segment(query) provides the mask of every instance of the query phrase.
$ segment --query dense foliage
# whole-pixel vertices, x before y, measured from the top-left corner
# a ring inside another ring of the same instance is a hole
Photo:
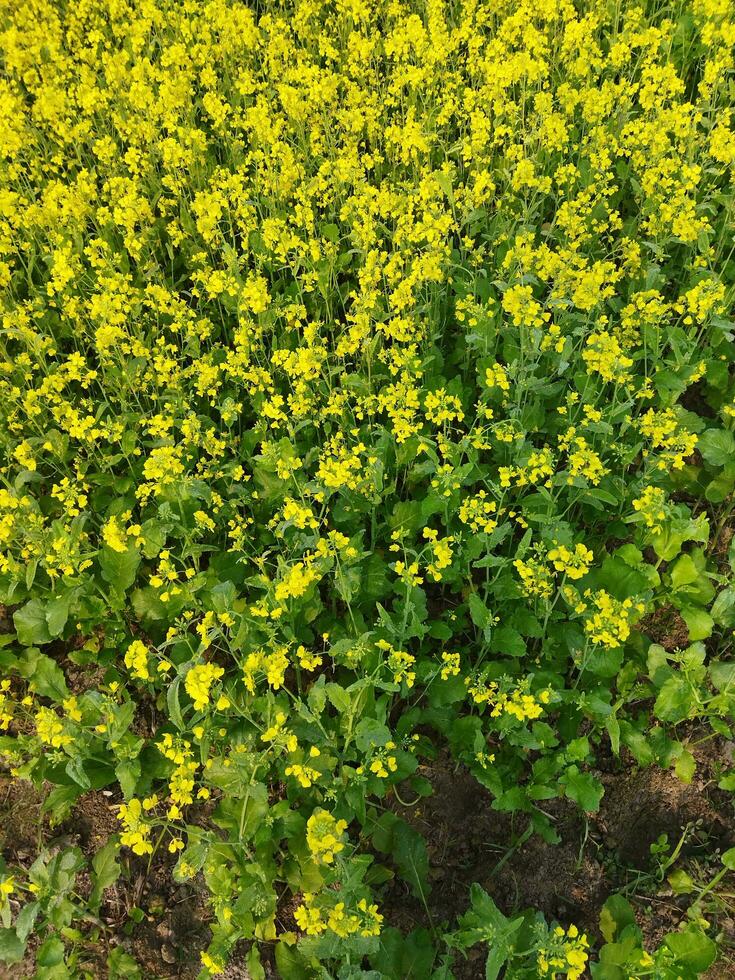
[[[411,938],[385,920],[383,898],[399,879],[423,902],[428,892],[426,845],[395,802],[432,791],[417,769],[446,749],[528,833],[556,839],[546,802],[563,796],[588,813],[598,809],[604,788],[593,770],[599,752],[694,778],[691,722],[727,737],[735,720],[734,601],[726,543],[735,474],[733,283],[735,20],[730,0],[37,0],[1,2],[0,367],[0,599],[9,611],[0,657],[0,753],[13,779],[33,782],[53,825],[64,823],[82,794],[106,789],[120,826],[86,871],[92,890],[74,884],[86,860],[77,848],[41,850],[33,867],[0,866],[0,957],[11,969],[30,953],[38,977],[85,976],[83,948],[107,889],[125,869],[167,855],[175,881],[203,880],[211,900],[211,943],[201,951],[201,977],[221,973],[238,942],[254,979],[273,958],[282,978],[452,977],[467,947],[488,941],[487,977],[672,977],[698,976],[716,957],[710,925],[695,902],[688,923],[648,952],[625,900],[607,903],[601,941],[527,911],[507,919],[477,885],[460,920]],[[674,650],[652,643],[646,624],[662,610],[683,624],[685,640]],[[118,948],[107,963],[110,976],[135,976],[133,960]],[[291,902],[292,928],[278,925]]]

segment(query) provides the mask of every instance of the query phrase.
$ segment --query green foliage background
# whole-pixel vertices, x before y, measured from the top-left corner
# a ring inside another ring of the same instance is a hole
[[[717,955],[711,929],[696,901],[686,925],[646,952],[630,906],[618,896],[604,906],[600,942],[526,911],[507,919],[478,885],[461,920],[405,937],[380,912],[397,879],[425,904],[429,888],[426,843],[393,806],[397,794],[429,794],[432,785],[416,770],[446,749],[529,834],[557,839],[544,802],[563,796],[588,813],[598,810],[604,789],[593,769],[602,750],[631,765],[670,767],[683,782],[694,778],[693,728],[729,739],[735,711],[731,523],[735,469],[733,349],[733,9],[727,0],[528,2],[123,0],[0,4],[0,284],[2,288],[0,594],[9,616],[0,651],[0,752],[12,779],[33,782],[54,825],[67,819],[83,793],[110,790],[121,828],[92,859],[90,893],[75,891],[85,855],[42,848],[32,868],[1,866],[0,959],[12,966],[31,956],[38,977],[90,976],[84,954],[107,890],[131,867],[168,855],[175,881],[201,881],[211,899],[211,943],[202,952],[201,977],[219,973],[242,939],[253,978],[273,959],[282,977],[450,977],[470,945],[488,942],[487,977],[582,976],[589,957],[594,978],[699,976]],[[677,624],[678,648],[650,643],[651,625],[662,612]],[[118,949],[105,966],[111,976],[135,976],[137,965]],[[292,929],[276,927],[288,902],[296,909]]]

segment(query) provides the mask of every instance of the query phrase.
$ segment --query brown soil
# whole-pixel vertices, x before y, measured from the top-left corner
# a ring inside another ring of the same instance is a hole
[[[25,865],[32,862],[37,854],[42,829],[40,817],[41,809],[41,797],[30,783],[20,782],[0,773],[0,852],[8,861]]]
[[[507,916],[530,907],[542,911],[547,919],[576,925],[599,942],[599,916],[607,896],[624,888],[635,908],[647,947],[653,948],[686,917],[687,896],[674,896],[665,881],[656,883],[649,872],[655,871],[649,848],[664,833],[673,849],[688,826],[689,834],[676,868],[689,869],[690,865],[713,875],[719,867],[715,853],[735,845],[735,812],[731,795],[716,789],[717,773],[732,765],[730,744],[712,740],[695,749],[699,769],[691,785],[684,785],[673,773],[653,767],[639,771],[630,759],[610,764],[610,771],[596,773],[606,787],[599,812],[586,819],[564,799],[545,801],[541,806],[550,817],[562,841],[554,846],[535,836],[513,849],[526,825],[522,813],[513,817],[491,810],[491,797],[464,768],[457,767],[445,753],[419,772],[431,782],[434,793],[413,808],[392,802],[392,809],[425,837],[429,851],[431,891],[427,901],[434,926],[446,921],[451,928],[457,915],[466,910],[470,885],[478,881]],[[398,882],[384,904],[387,922],[404,930],[429,925],[425,908]],[[477,947],[466,961],[457,961],[455,973],[464,980],[473,980],[484,975],[484,949]],[[708,975],[709,980],[735,976],[735,963],[726,955]],[[735,924],[725,919],[719,924],[727,946],[735,946]],[[708,855],[712,866],[701,868],[702,855]]]
[[[678,611],[674,606],[669,604],[661,607],[641,619],[637,625],[638,629],[646,635],[653,643],[659,644],[669,651],[686,648],[689,641],[689,631],[687,625]]]

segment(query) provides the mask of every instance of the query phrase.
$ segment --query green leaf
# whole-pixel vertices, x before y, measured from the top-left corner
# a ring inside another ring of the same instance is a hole
[[[247,955],[245,960],[249,977],[253,980],[266,980],[266,973],[261,961],[260,952],[257,943],[253,943]]]
[[[682,932],[670,934],[666,937],[665,944],[674,955],[679,965],[685,965],[697,973],[704,973],[714,961],[718,950],[713,942],[701,930],[693,926],[689,926]]]
[[[711,635],[714,624],[712,617],[706,610],[696,606],[682,605],[680,611],[689,631],[689,638],[690,642],[694,642],[705,639]]]
[[[562,781],[566,796],[575,802],[586,812],[596,812],[599,808],[600,801],[604,793],[604,787],[591,773],[583,773],[574,765],[567,768]]]
[[[491,651],[503,654],[512,657],[519,658],[524,656],[526,652],[526,644],[521,634],[517,630],[507,626],[505,626],[493,631],[490,647]]]
[[[107,964],[109,980],[123,980],[123,978],[132,978],[132,980],[138,980],[141,976],[140,968],[133,957],[123,951],[121,947],[116,947],[109,955],[107,959]]]
[[[689,682],[681,675],[676,674],[668,679],[663,685],[654,705],[654,715],[661,720],[676,723],[683,721],[687,718],[693,705],[692,692]]]
[[[20,962],[23,958],[25,951],[25,943],[19,939],[14,929],[6,928],[0,928],[0,962],[11,964]]]
[[[730,431],[722,429],[708,429],[698,437],[697,448],[705,461],[710,464],[717,467],[724,466],[735,457],[735,438]]]
[[[374,956],[370,958],[371,965],[380,971],[378,974],[356,974],[366,979],[394,977],[404,980],[423,980],[433,976],[432,969],[436,953],[427,929],[417,929],[404,936],[398,929],[388,927],[382,931],[380,939],[380,947]]]
[[[613,753],[617,756],[619,755],[620,745],[620,724],[615,714],[609,714],[605,720],[605,726],[610,740]]]
[[[368,717],[362,719],[355,728],[355,743],[358,750],[362,753],[368,753],[372,746],[383,747],[391,740],[391,732],[387,727],[376,719]]]
[[[123,792],[123,796],[127,800],[131,799],[135,794],[137,782],[141,774],[141,768],[139,760],[131,760],[127,759],[119,761],[115,767],[115,775]]]
[[[88,902],[95,911],[99,909],[104,891],[116,882],[121,873],[121,867],[117,859],[119,844],[116,834],[94,855],[92,862],[93,873],[92,878],[93,885]]]
[[[61,635],[68,619],[69,613],[71,596],[69,594],[51,599],[46,605],[45,612],[45,616],[49,632],[52,637],[57,637]]]
[[[32,599],[12,615],[19,642],[25,646],[34,646],[46,644],[51,641],[52,637],[49,631],[44,604],[38,599]]]
[[[722,854],[721,860],[723,865],[730,870],[735,870],[735,848],[731,848],[726,851]]]
[[[710,613],[715,623],[720,626],[729,629],[735,628],[735,590],[731,587],[727,587],[718,594],[710,610]]]
[[[51,814],[50,826],[56,826],[68,817],[74,805],[81,795],[83,791],[81,787],[75,783],[74,785],[60,785],[55,787],[46,797],[42,805],[42,812]]]
[[[609,943],[613,942],[616,935],[620,933],[627,927],[636,923],[635,914],[631,905],[623,896],[615,894],[608,898],[604,904],[600,917],[600,928],[605,941]]]
[[[696,771],[696,762],[692,753],[688,750],[684,749],[679,756],[675,764],[675,772],[677,776],[683,783],[687,784],[691,783]]]
[[[167,614],[166,604],[159,599],[156,591],[152,587],[148,586],[143,589],[138,589],[133,592],[132,597],[132,605],[138,620],[144,622],[154,622],[162,620],[166,618]]]
[[[350,710],[351,700],[349,693],[337,683],[332,682],[325,684],[325,692],[328,699],[341,715]]]
[[[30,934],[40,911],[41,911],[41,906],[39,902],[32,902],[23,906],[18,915],[15,922],[15,929],[19,939],[24,943]]]
[[[275,955],[276,967],[280,976],[292,980],[310,980],[312,974],[306,961],[298,950],[283,941],[279,941],[275,947]]]
[[[69,691],[63,671],[53,659],[37,651],[30,651],[26,666],[31,668],[27,675],[30,683],[39,694],[55,701],[60,702],[69,697]]]
[[[712,661],[709,666],[709,674],[711,682],[715,688],[720,692],[735,693],[735,662]]]
[[[414,895],[420,898],[426,896],[430,890],[428,879],[429,862],[426,844],[422,836],[405,822],[400,821],[394,826],[393,833],[392,856],[402,877],[409,885]]]
[[[696,886],[694,881],[688,873],[681,869],[677,869],[668,875],[668,881],[675,895],[689,894],[695,890]]]
[[[41,945],[36,954],[36,964],[40,967],[51,968],[58,966],[64,962],[64,945],[61,939],[58,935],[52,935]]]
[[[709,502],[717,504],[726,500],[733,491],[735,487],[735,469],[730,463],[726,468],[719,473],[715,478],[708,483],[705,489],[705,497]]]
[[[678,559],[673,566],[671,572],[671,579],[674,589],[677,590],[698,580],[701,574],[694,562],[692,558],[689,554],[683,554]]]
[[[89,777],[85,771],[84,766],[84,760],[78,757],[74,757],[68,761],[65,767],[65,771],[83,790],[87,790],[91,788],[91,783]]]
[[[372,554],[362,567],[362,580],[360,592],[361,601],[370,603],[381,599],[390,592],[390,582],[387,563],[378,554]]]
[[[99,554],[98,559],[103,579],[107,582],[119,593],[123,593],[133,585],[141,559],[137,549],[133,545],[124,552],[117,552],[105,544]]]
[[[181,710],[179,698],[179,689],[181,681],[181,676],[176,676],[169,686],[166,696],[169,716],[172,721],[179,731],[183,731],[185,726]]]
[[[319,717],[323,711],[326,703],[325,678],[323,674],[320,674],[319,679],[310,687],[307,697],[308,706],[315,715]]]
[[[474,625],[479,629],[483,629],[492,622],[492,614],[478,594],[474,592],[469,597],[468,603],[471,618]]]

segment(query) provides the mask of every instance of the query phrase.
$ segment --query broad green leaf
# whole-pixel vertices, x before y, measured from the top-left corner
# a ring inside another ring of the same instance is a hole
[[[712,428],[707,430],[698,437],[697,448],[705,461],[714,466],[724,466],[735,458],[735,438],[729,430]]]
[[[671,579],[674,589],[679,589],[698,580],[701,574],[690,555],[685,554],[680,556],[673,566],[671,572]]]
[[[33,646],[42,645],[50,642],[52,638],[46,618],[46,612],[44,604],[38,599],[32,599],[12,615],[19,642],[25,646]]]
[[[691,876],[685,871],[681,869],[677,869],[668,875],[668,881],[675,895],[689,894],[695,890],[696,886]]]
[[[45,610],[45,616],[49,633],[53,637],[60,636],[68,619],[69,613],[71,596],[67,595],[62,596],[51,599],[47,602]]]
[[[600,917],[600,928],[606,942],[611,943],[625,928],[636,923],[634,910],[630,904],[623,896],[614,894],[605,901]]]
[[[490,644],[490,649],[495,652],[512,657],[519,658],[524,656],[526,652],[526,645],[524,639],[518,631],[510,627],[505,626],[494,630],[492,636]]]
[[[695,704],[689,682],[683,676],[676,674],[668,679],[663,685],[654,705],[654,713],[659,720],[677,723],[683,721],[688,717],[692,708]]]
[[[344,714],[350,709],[352,701],[348,692],[338,684],[331,682],[325,685],[325,692],[328,699],[340,714]]]
[[[44,697],[60,702],[69,697],[69,691],[63,671],[53,659],[37,651],[29,653],[29,663],[32,663],[32,669],[28,676],[29,681],[37,692]]]
[[[718,594],[710,610],[711,617],[717,625],[730,629],[735,628],[735,590],[731,587],[727,587]]]
[[[119,593],[123,593],[133,585],[141,559],[139,552],[133,545],[124,552],[117,552],[105,544],[99,554],[98,559],[103,579],[107,582]]]
[[[93,887],[89,899],[89,904],[95,911],[99,909],[104,891],[117,881],[122,869],[117,859],[120,847],[117,835],[113,835],[95,855],[92,860],[93,873],[92,878]]]
[[[25,942],[32,930],[41,909],[40,903],[36,901],[24,905],[18,914],[15,923],[15,929],[19,939]]]
[[[91,788],[91,784],[90,779],[85,770],[84,764],[84,760],[78,757],[74,757],[68,761],[65,767],[66,772],[83,790],[87,790]]]
[[[710,679],[715,689],[720,692],[735,693],[735,662],[712,661],[709,666],[709,673]]]
[[[586,812],[596,812],[599,808],[600,801],[604,793],[604,787],[591,773],[583,773],[574,765],[567,768],[562,780],[566,796],[575,802]]]
[[[11,964],[20,962],[23,958],[25,951],[25,943],[18,938],[15,929],[7,928],[0,928],[0,962]]]
[[[690,784],[696,772],[696,762],[694,756],[690,751],[685,749],[679,756],[675,764],[675,772],[677,776],[684,784]]]
[[[61,939],[58,935],[52,935],[41,945],[36,954],[36,963],[38,967],[47,968],[52,968],[58,966],[64,962],[64,945]]]
[[[135,960],[130,954],[126,953],[118,945],[109,955],[107,959],[107,966],[109,974],[109,980],[138,980],[141,976],[141,972],[139,967]]]
[[[693,926],[688,926],[684,931],[671,934],[666,937],[665,944],[674,955],[678,964],[684,965],[698,973],[704,973],[714,961],[717,953],[717,947],[701,930]]]
[[[392,856],[402,877],[409,885],[414,895],[418,897],[426,896],[430,890],[428,880],[429,860],[425,842],[422,836],[405,822],[401,821],[393,828],[393,837]]]
[[[292,980],[311,980],[313,975],[306,961],[296,948],[281,940],[275,945],[275,955],[276,967],[280,976]]]
[[[706,610],[696,606],[682,605],[679,609],[688,629],[690,642],[695,642],[705,639],[711,635],[714,624],[712,617]]]

